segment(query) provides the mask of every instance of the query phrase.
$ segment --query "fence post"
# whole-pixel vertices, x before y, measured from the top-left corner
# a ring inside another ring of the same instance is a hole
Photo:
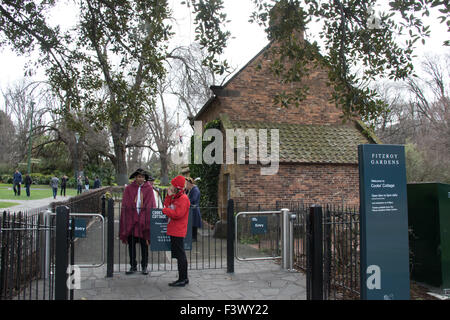
[[[75,265],[75,251],[74,244],[75,224],[75,218],[73,217],[69,219],[71,220],[71,226],[69,234],[70,248],[70,265],[73,266]],[[74,296],[74,289],[72,285],[69,291],[70,293],[70,300],[73,300]]]
[[[114,259],[114,199],[110,198],[109,200],[108,198],[107,213],[107,273],[106,277],[113,277]]]
[[[307,222],[307,300],[323,300],[323,261],[322,224],[322,208],[318,205],[311,206]]]
[[[56,253],[55,262],[55,300],[67,300],[68,296],[67,280],[68,258],[68,250],[69,248],[68,243],[69,211],[69,207],[65,206],[60,206],[56,208],[56,244],[55,255]]]
[[[294,248],[293,244],[294,240],[293,235],[293,227],[292,218],[289,209],[283,208],[281,211],[281,238],[282,242],[281,263],[281,268],[288,270],[292,270],[293,266],[294,258],[293,259],[294,253]]]
[[[227,203],[227,273],[234,273],[234,240],[235,236],[234,215],[234,203],[233,199],[229,199]]]
[[[101,213],[104,218],[106,215],[106,197],[104,193],[101,197]]]
[[[6,275],[6,258],[7,250],[6,241],[4,241],[4,235],[3,237],[1,233],[0,236],[0,244],[1,250],[0,254],[2,259],[1,258],[0,269],[0,300],[2,300],[5,292],[4,290],[4,286]],[[6,211],[3,211],[2,218],[0,221],[0,229],[5,228],[6,226],[6,219],[7,215]]]

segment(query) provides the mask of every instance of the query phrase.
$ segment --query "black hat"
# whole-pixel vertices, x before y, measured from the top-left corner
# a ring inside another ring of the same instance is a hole
[[[129,179],[133,179],[134,178],[139,174],[145,176],[145,180],[148,181],[154,181],[155,179],[153,177],[152,178],[148,172],[140,168],[138,168],[135,172],[130,175]]]

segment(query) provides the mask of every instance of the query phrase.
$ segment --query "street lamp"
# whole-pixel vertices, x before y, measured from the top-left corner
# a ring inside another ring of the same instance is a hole
[[[79,170],[78,155],[78,144],[80,136],[80,135],[77,131],[75,134],[76,143],[75,150],[75,181],[77,181],[78,177]]]
[[[34,101],[31,101],[31,108],[30,125],[30,129],[28,147],[28,158],[27,169],[27,173],[31,174],[31,160],[32,142],[32,137],[33,125],[33,121],[34,105],[35,105]]]

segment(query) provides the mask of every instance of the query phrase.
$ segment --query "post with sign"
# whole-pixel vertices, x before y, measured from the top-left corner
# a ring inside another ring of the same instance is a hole
[[[361,271],[360,275],[361,287],[361,300],[410,300],[409,260],[408,231],[405,156],[404,146],[398,145],[370,145],[358,145],[360,200],[360,237]]]
[[[69,238],[69,208],[66,206],[60,206],[56,208],[56,233],[55,256],[55,300],[67,300],[68,296],[67,287],[67,268],[69,264],[68,262]]]
[[[161,211],[163,210],[159,208],[151,209],[150,226],[150,251],[171,251],[171,243],[170,236],[167,235],[167,231],[168,219],[166,215]],[[184,239],[184,250],[192,250],[192,222],[191,211],[190,209],[188,220],[187,233]]]

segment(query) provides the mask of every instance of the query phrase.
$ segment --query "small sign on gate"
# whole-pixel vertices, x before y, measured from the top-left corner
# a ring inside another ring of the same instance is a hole
[[[251,220],[251,232],[253,235],[262,234],[266,234],[267,232],[267,216],[261,216],[259,217],[252,217]]]
[[[75,224],[74,237],[77,238],[85,238],[86,236],[86,230],[87,228],[86,223],[86,219],[82,218],[75,218]],[[72,224],[72,219],[69,219],[69,230],[71,230]]]

